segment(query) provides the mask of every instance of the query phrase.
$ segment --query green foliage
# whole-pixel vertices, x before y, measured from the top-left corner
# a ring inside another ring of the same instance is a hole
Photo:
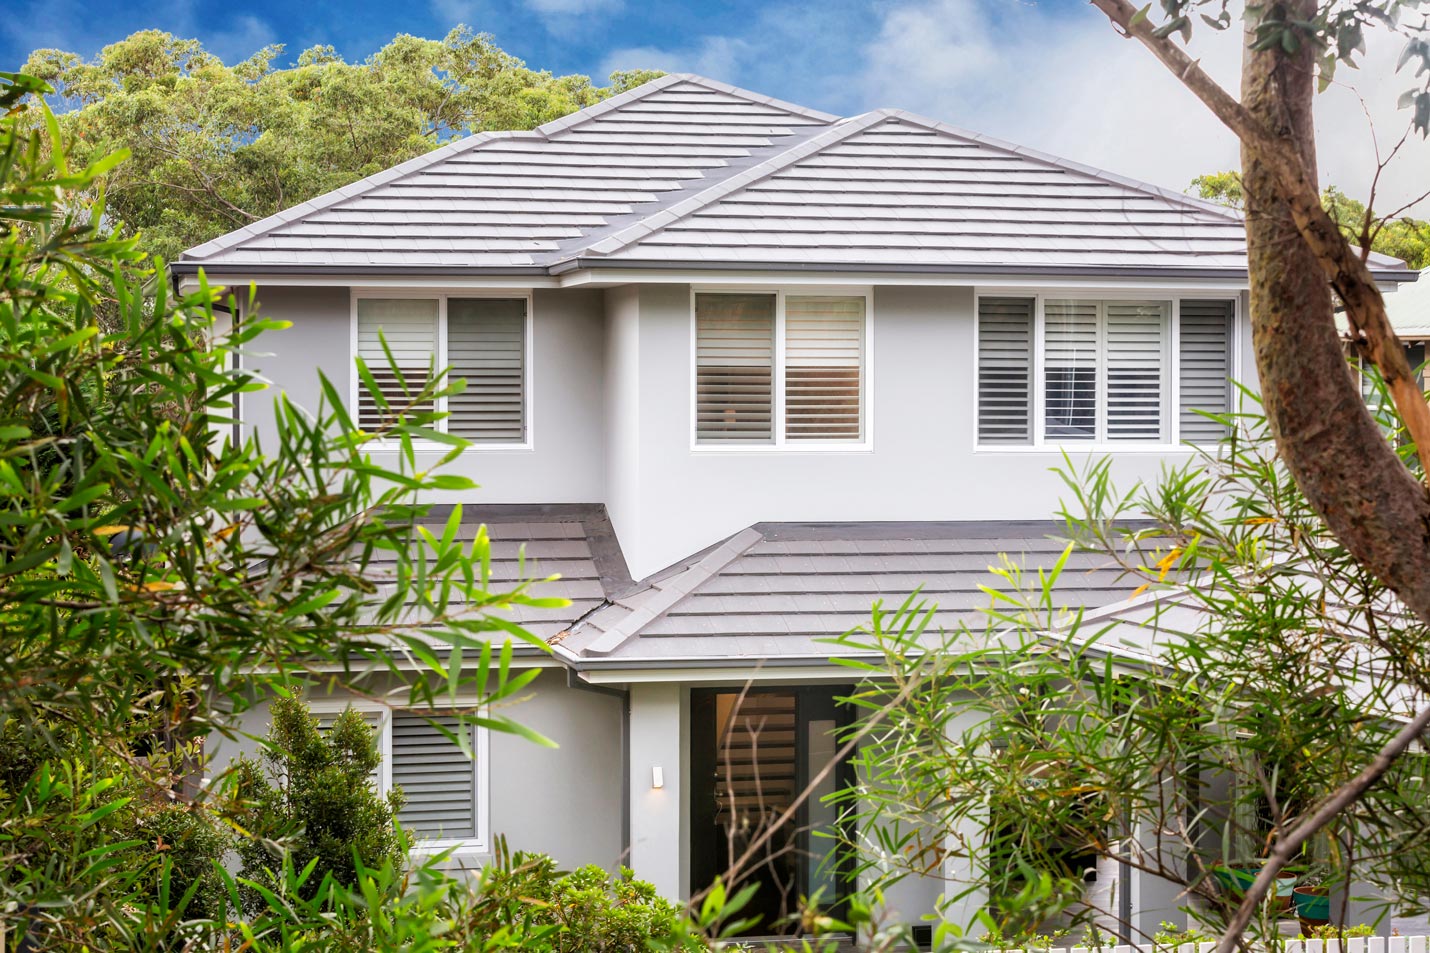
[[[136,766],[70,739],[57,754],[53,740],[26,731],[12,719],[0,733],[0,882],[9,896],[24,895],[23,916],[30,932],[55,942],[95,942],[83,929],[87,919],[101,922],[100,934],[117,946],[148,920],[198,921],[221,916],[227,898],[223,878],[214,862],[232,847],[232,839],[204,807],[154,785],[158,765]],[[106,923],[108,909],[117,897],[145,916]],[[72,891],[79,882],[115,895]],[[176,788],[181,779],[169,775]]]
[[[325,733],[301,700],[280,697],[270,705],[271,731],[260,762],[243,757],[236,766],[234,796],[241,805],[234,818],[246,834],[238,848],[244,878],[262,882],[285,858],[301,870],[316,862],[315,875],[308,880],[313,887],[327,874],[343,887],[356,884],[358,867],[374,868],[389,866],[400,875],[405,861],[405,849],[394,823],[403,797],[396,789],[383,798],[375,790],[371,780],[381,761],[373,729],[360,713],[350,708],[339,715]],[[250,907],[262,900],[250,898]]]
[[[1232,208],[1239,209],[1244,208],[1244,195],[1240,171],[1229,170],[1199,176],[1193,179],[1187,191],[1194,191],[1201,198],[1217,202]]]
[[[1404,260],[1412,269],[1430,268],[1430,222],[1406,217],[1387,219],[1370,216],[1364,203],[1349,197],[1332,185],[1322,193],[1322,204],[1340,227],[1347,240],[1356,245],[1362,245],[1368,234],[1372,250]],[[1188,188],[1202,198],[1214,201],[1239,209],[1245,205],[1240,172],[1224,171],[1196,177]]]
[[[24,70],[54,85],[62,110],[57,122],[78,163],[89,163],[124,148],[136,159],[107,174],[108,212],[130,230],[143,232],[148,250],[171,259],[187,248],[421,154],[455,136],[488,130],[529,129],[661,75],[644,70],[613,73],[610,87],[595,87],[587,77],[534,71],[495,45],[492,37],[459,27],[438,41],[402,34],[362,63],[347,63],[328,46],[305,50],[291,68],[277,68],[282,46],[268,46],[238,64],[226,65],[195,41],[148,29],[104,48],[93,61],[54,48],[34,51]]]
[[[1358,924],[1347,927],[1343,927],[1330,923],[1313,927],[1309,934],[1304,931],[1298,935],[1296,939],[1305,940],[1311,939],[1322,940],[1342,940],[1359,937],[1368,937],[1376,935],[1375,927],[1368,924]]]
[[[544,855],[510,854],[500,848],[496,862],[484,870],[470,904],[465,908],[462,929],[470,937],[493,935],[505,928],[526,938],[526,948],[548,953],[634,953],[654,947],[670,950],[695,950],[705,948],[685,927],[682,908],[659,897],[651,885],[635,879],[631,871],[623,868],[615,878],[599,867],[589,866],[567,873],[558,870],[554,860]]]
[[[1196,944],[1215,941],[1220,938],[1195,927],[1182,928],[1173,923],[1163,920],[1160,925],[1161,929],[1154,935],[1153,940],[1155,948],[1169,953],[1184,944],[1191,943]]]
[[[564,605],[528,596],[526,583],[492,589],[487,537],[460,540],[461,509],[429,529],[419,495],[472,489],[471,481],[441,471],[467,444],[435,429],[434,397],[459,388],[437,372],[397,407],[381,432],[359,431],[330,380],[322,380],[324,399],[310,416],[278,396],[276,440],[233,442],[230,414],[236,397],[264,387],[233,358],[276,326],[247,302],[250,319],[230,333],[219,318],[237,302],[206,286],[177,297],[135,241],[112,233],[100,183],[124,157],[122,153],[72,165],[55,117],[29,95],[45,90],[31,78],[0,74],[0,632],[0,725],[5,726],[0,777],[0,912],[34,922],[75,949],[164,949],[201,927],[216,893],[212,864],[225,838],[204,795],[187,802],[205,736],[237,736],[238,717],[258,699],[293,693],[313,679],[358,695],[381,676],[387,703],[429,710],[438,698],[470,697],[459,720],[544,741],[504,714],[482,714],[486,706],[517,697],[537,670],[512,671],[512,638],[546,646],[489,609]],[[167,61],[142,44],[124,56],[138,86]],[[376,464],[367,449],[378,438],[397,451],[395,464]],[[443,444],[449,452],[418,464],[413,442]]]
[[[857,759],[858,793],[846,795],[866,876],[921,874],[949,849],[972,866],[971,882],[950,884],[950,895],[989,884],[994,921],[1004,934],[1030,932],[1068,917],[1076,927],[1095,916],[1066,861],[1070,849],[1119,861],[1184,888],[1210,926],[1222,922],[1240,898],[1212,873],[1218,864],[1264,856],[1332,791],[1361,772],[1396,728],[1384,714],[1404,710],[1406,685],[1422,691],[1430,657],[1423,626],[1400,610],[1376,577],[1356,563],[1313,511],[1279,461],[1263,418],[1250,412],[1225,418],[1233,435],[1220,447],[1123,491],[1114,486],[1108,459],[1065,468],[1069,546],[1058,564],[1034,575],[1009,562],[996,567],[986,628],[931,632],[931,607],[916,597],[891,611],[877,606],[870,627],[840,639],[849,663],[872,680],[849,700],[871,714],[913,682],[907,701],[891,711]],[[1430,890],[1424,755],[1408,756],[1312,841],[1301,861],[1328,871],[1323,883],[1335,887],[1354,877],[1377,885],[1404,910],[1414,910]],[[1113,564],[1150,595],[1142,610],[1109,617],[1067,609],[1057,581],[1074,571],[1074,554]],[[1159,850],[1136,845],[1138,830],[1162,832]],[[1269,911],[1254,929],[1265,938],[1276,934]],[[1387,439],[1398,444],[1403,434],[1387,411]]]
[[[1349,4],[1338,0],[1318,0],[1312,5],[1255,4],[1248,7],[1258,15],[1250,45],[1253,50],[1282,50],[1291,55],[1309,47],[1315,52],[1320,87],[1323,92],[1334,79],[1339,67],[1358,68],[1356,58],[1366,52],[1365,36],[1368,30],[1379,28],[1398,34],[1404,42],[1397,66],[1412,84],[1399,95],[1398,106],[1408,111],[1407,124],[1423,136],[1430,135],[1430,19],[1425,16],[1423,0],[1363,0]],[[1215,30],[1227,30],[1234,23],[1229,0],[1159,0],[1160,20],[1154,22],[1154,36],[1163,37],[1177,36],[1189,42],[1197,20]],[[1152,2],[1141,8],[1136,17],[1151,20]]]

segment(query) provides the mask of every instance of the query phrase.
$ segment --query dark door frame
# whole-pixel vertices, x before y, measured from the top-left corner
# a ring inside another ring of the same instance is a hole
[[[688,864],[692,892],[704,890],[728,865],[716,829],[713,789],[718,757],[718,743],[713,730],[716,716],[715,697],[724,694],[740,694],[741,687],[692,687],[690,694],[690,782],[686,805],[690,819],[690,853]],[[795,729],[796,795],[807,787],[810,779],[808,760],[808,726],[812,720],[834,719],[838,738],[854,720],[853,706],[838,703],[835,698],[852,694],[855,687],[845,684],[759,684],[744,689],[746,697],[762,694],[791,693],[795,696]],[[854,857],[842,851],[835,874],[838,896],[824,899],[824,909],[838,919],[847,914],[847,901],[854,869]],[[808,801],[804,802],[793,817],[798,839],[796,865],[801,888],[809,882],[811,861]],[[848,789],[854,783],[854,766],[846,757],[835,766],[836,789]]]

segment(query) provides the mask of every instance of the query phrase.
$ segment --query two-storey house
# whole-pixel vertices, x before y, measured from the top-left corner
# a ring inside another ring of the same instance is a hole
[[[180,279],[255,286],[264,312],[293,326],[268,338],[259,370],[300,405],[317,405],[319,369],[349,395],[360,422],[378,415],[359,395],[354,356],[382,367],[381,330],[406,374],[420,379],[433,360],[469,382],[444,425],[474,443],[455,465],[483,485],[463,506],[496,540],[499,570],[514,575],[519,548],[571,608],[516,616],[553,645],[522,660],[545,668],[518,716],[562,745],[551,752],[507,736],[478,736],[474,764],[412,714],[381,714],[385,783],[404,786],[408,826],[478,864],[499,832],[517,848],[549,851],[565,864],[625,862],[671,896],[685,896],[720,871],[744,816],[777,811],[831,758],[847,671],[831,664],[826,639],[867,621],[874,600],[896,604],[920,585],[946,626],[974,618],[987,603],[988,568],[1004,552],[1033,569],[1062,550],[1053,540],[1062,456],[1112,455],[1120,480],[1148,477],[1222,434],[1203,414],[1232,408],[1232,380],[1253,382],[1243,224],[1222,207],[892,109],[840,118],[694,76],[674,74],[532,131],[477,134],[190,250],[172,267]],[[829,876],[815,831],[833,817],[817,799],[801,813],[795,849],[760,875],[808,895]],[[1070,603],[1103,607],[1128,595],[1123,584],[1085,560],[1063,578]],[[903,882],[890,899],[910,919],[934,910],[942,883]],[[1400,263],[1377,258],[1376,275],[1388,283],[1414,279]],[[264,432],[266,398],[247,401],[244,427]]]

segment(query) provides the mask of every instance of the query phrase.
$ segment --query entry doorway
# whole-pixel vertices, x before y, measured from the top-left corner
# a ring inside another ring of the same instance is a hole
[[[802,686],[798,687],[691,690],[691,887],[701,891],[766,834],[816,775],[834,759],[842,731],[850,722],[850,711],[834,700],[853,691],[847,686]],[[759,887],[743,916],[759,916],[751,935],[786,935],[796,932],[799,899],[819,895],[821,908],[840,916],[847,888],[847,868],[833,838],[840,808],[822,800],[852,781],[852,767],[845,761],[828,773],[787,823],[775,830],[754,853],[730,891],[755,882]]]

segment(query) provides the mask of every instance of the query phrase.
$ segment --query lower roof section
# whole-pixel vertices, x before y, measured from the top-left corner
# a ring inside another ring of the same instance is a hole
[[[840,650],[828,641],[870,623],[875,602],[892,611],[912,596],[935,610],[930,635],[964,626],[982,631],[993,599],[984,587],[1007,590],[1008,581],[994,570],[1014,567],[1036,582],[1037,572],[1054,567],[1068,544],[1058,536],[1063,524],[1048,522],[857,522],[853,523],[759,523],[619,594],[586,615],[559,638],[556,652],[576,668],[824,665]],[[1070,610],[1105,606],[1127,598],[1136,584],[1100,555],[1072,553],[1057,584],[1056,606]]]

